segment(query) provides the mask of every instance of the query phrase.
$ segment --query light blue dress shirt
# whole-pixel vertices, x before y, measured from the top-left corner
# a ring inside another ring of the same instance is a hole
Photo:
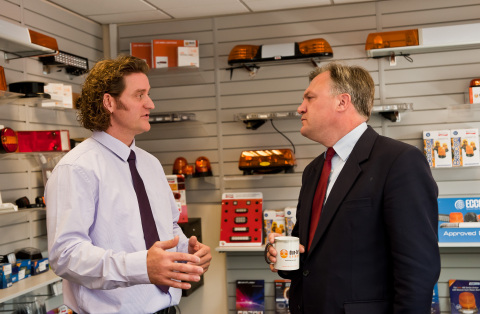
[[[367,124],[364,122],[355,128],[339,140],[333,147],[336,153],[332,159],[332,165],[330,174],[325,198],[325,202],[335,182],[344,166],[354,147],[363,133],[367,130]]]
[[[104,132],[94,132],[92,136],[77,146],[62,158],[48,179],[45,191],[47,210],[47,222],[49,257],[50,264],[55,273],[63,278],[63,289],[64,303],[79,313],[152,313],[166,307],[178,304],[181,297],[181,289],[170,288],[169,293],[165,294],[149,281],[146,262],[147,250],[144,239],[139,208],[127,160],[131,149],[135,151],[137,160],[137,168],[145,184],[159,236],[161,241],[172,239],[176,235],[180,236],[179,246],[169,251],[188,252],[188,240],[183,233],[177,223],[179,214],[174,198],[160,163],[154,156],[135,146],[135,142],[129,147],[117,139]]]

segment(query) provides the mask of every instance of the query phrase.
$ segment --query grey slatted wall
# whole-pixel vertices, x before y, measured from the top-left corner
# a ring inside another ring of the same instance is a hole
[[[402,113],[400,122],[394,123],[374,114],[369,122],[379,133],[423,148],[422,131],[444,128],[479,128],[479,111],[465,108],[464,103],[469,81],[480,74],[479,49],[429,53],[412,55],[413,62],[398,57],[396,66],[391,67],[386,59],[367,59],[364,47],[367,35],[372,32],[480,22],[480,2],[471,0],[452,1],[448,0],[404,1],[392,0],[230,16],[207,19],[119,26],[119,51],[127,53],[129,42],[160,38],[175,39],[197,39],[200,43],[200,73],[189,75],[176,79],[171,76],[156,76],[151,80],[157,112],[194,112],[203,126],[153,126],[149,134],[138,138],[138,144],[152,151],[160,159],[168,174],[176,157],[183,156],[192,164],[197,156],[205,155],[212,161],[214,176],[211,180],[191,179],[187,182],[187,199],[190,213],[208,217],[213,223],[207,232],[213,248],[218,246],[220,217],[220,199],[223,192],[261,191],[264,197],[264,208],[276,209],[296,205],[303,168],[325,148],[301,136],[298,120],[274,120],[275,124],[295,145],[298,166],[294,174],[282,174],[266,176],[259,180],[239,180],[238,158],[242,150],[258,148],[291,148],[290,143],[275,131],[269,122],[255,130],[247,130],[243,123],[234,120],[234,113],[293,111],[300,105],[303,92],[308,84],[307,75],[312,68],[308,63],[262,66],[253,78],[243,69],[234,70],[231,79],[227,61],[229,52],[237,44],[257,45],[295,42],[322,37],[330,43],[334,52],[334,59],[366,67],[373,76],[376,85],[375,104],[412,102],[415,110]],[[206,287],[221,301],[226,289],[228,313],[235,313],[235,279],[266,279],[266,313],[273,313],[273,281],[276,277],[265,269],[261,253],[214,253],[214,265],[226,272],[226,286],[216,278],[223,275],[220,271],[206,276]],[[480,278],[480,270],[476,264],[479,248],[441,248],[443,268],[439,283],[442,312],[449,313],[448,278]],[[442,197],[465,196],[478,196],[480,168],[433,170]],[[201,309],[206,314],[212,308],[200,299],[210,294],[193,295],[191,301],[182,301],[181,308],[188,312]]]
[[[265,176],[260,180],[239,180],[238,158],[242,150],[253,148],[291,148],[290,143],[268,123],[255,130],[247,130],[242,122],[234,121],[234,113],[296,111],[308,82],[306,74],[314,68],[305,63],[261,67],[253,79],[246,70],[236,69],[230,79],[227,62],[229,52],[236,44],[269,44],[293,42],[322,37],[332,45],[335,59],[364,66],[372,73],[376,86],[376,103],[412,102],[415,110],[404,113],[400,122],[393,123],[374,114],[369,123],[381,134],[398,139],[422,148],[422,131],[443,128],[479,128],[479,111],[462,107],[469,81],[480,74],[479,50],[475,49],[412,55],[413,63],[399,57],[396,67],[390,67],[386,59],[367,59],[363,46],[369,32],[480,22],[480,4],[479,0],[424,0],[392,0],[210,18],[118,26],[118,49],[127,54],[129,42],[137,42],[160,38],[171,39],[195,39],[200,41],[200,72],[149,76],[156,106],[154,112],[195,112],[198,122],[152,126],[150,133],[137,137],[137,144],[151,152],[163,163],[166,173],[170,173],[176,156],[184,156],[192,164],[198,156],[206,156],[211,160],[214,177],[205,179],[193,178],[187,182],[187,197],[189,217],[202,217],[204,242],[214,249],[218,244],[220,229],[220,202],[222,192],[261,191],[264,197],[264,207],[273,209],[296,205],[302,169],[325,148],[299,135],[300,122],[296,120],[275,120],[275,124],[295,145],[298,166],[295,173]],[[205,278],[205,286],[181,301],[182,313],[235,313],[235,279],[265,279],[267,313],[273,313],[273,281],[276,277],[264,268],[262,255],[258,253],[214,253],[213,263]],[[41,1],[19,1],[0,1],[0,18],[20,22],[55,36],[65,51],[88,57],[91,62],[101,57],[102,31],[99,25],[71,15]],[[69,128],[71,137],[89,136],[76,124],[74,114],[29,106],[1,105],[0,110],[0,124],[19,129]],[[31,157],[2,157],[0,161],[0,189],[5,203],[27,194],[31,199],[43,192],[39,168]],[[448,278],[480,278],[480,269],[476,262],[480,252],[478,248],[441,248],[443,266],[439,284],[442,312],[449,313]],[[443,197],[464,196],[479,196],[479,168],[432,170]],[[0,64],[6,68],[7,79],[11,82],[29,79],[69,82],[77,92],[82,79],[67,80],[63,74],[55,73],[45,76],[36,58],[5,62],[0,55]],[[0,249],[7,245],[11,244],[0,243]],[[2,231],[6,228],[2,217]]]
[[[16,24],[23,25],[31,29],[55,38],[60,50],[88,58],[90,63],[94,64],[99,58],[103,57],[103,33],[101,25],[72,14],[60,8],[39,0],[30,1],[16,0],[12,1],[0,0],[0,19]],[[30,100],[19,100],[12,104],[0,104],[0,124],[18,131],[23,130],[45,130],[68,129],[71,137],[88,137],[90,133],[78,125],[75,110],[54,110],[37,106]],[[41,168],[33,154],[0,154],[0,191],[4,203],[14,203],[19,198],[27,196],[31,203],[35,203],[35,198],[43,194],[43,182]],[[0,215],[0,254],[5,254],[24,247],[31,246],[39,248],[45,253],[47,249],[45,218],[45,211],[21,210],[17,213]],[[50,74],[44,74],[42,65],[37,58],[27,58],[11,60],[5,60],[3,52],[0,56],[0,63],[5,69],[7,84],[22,81],[38,81],[46,83],[61,83],[71,85],[74,92],[79,93],[84,77],[70,77],[63,71],[58,73],[55,68]]]

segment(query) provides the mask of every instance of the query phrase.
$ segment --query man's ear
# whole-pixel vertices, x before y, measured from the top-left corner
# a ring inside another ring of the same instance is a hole
[[[350,95],[346,93],[343,93],[339,95],[338,94],[337,98],[339,102],[338,103],[336,107],[336,110],[340,112],[342,112],[346,110],[352,105],[351,101],[351,97]]]
[[[105,93],[103,97],[103,106],[111,113],[113,113],[115,99],[109,94],[107,93]]]

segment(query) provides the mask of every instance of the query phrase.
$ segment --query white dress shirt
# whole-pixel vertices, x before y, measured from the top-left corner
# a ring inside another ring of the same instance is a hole
[[[326,192],[325,203],[331,190],[345,164],[353,149],[356,144],[361,136],[367,129],[367,124],[364,122],[351,131],[338,141],[333,147],[336,153],[332,159],[332,165]]]
[[[79,313],[151,313],[179,303],[181,295],[181,289],[170,288],[169,293],[165,294],[149,281],[146,262],[147,250],[144,239],[139,208],[127,160],[131,149],[135,151],[137,160],[136,166],[144,182],[161,242],[172,238],[176,235],[180,236],[179,246],[169,251],[188,252],[188,240],[183,233],[177,223],[179,214],[174,198],[160,163],[154,156],[135,146],[135,142],[129,147],[115,138],[104,132],[94,132],[92,136],[77,146],[62,158],[55,168],[47,182],[45,193],[47,208],[47,222],[49,257],[50,264],[55,273],[63,278],[63,287],[64,303]]]

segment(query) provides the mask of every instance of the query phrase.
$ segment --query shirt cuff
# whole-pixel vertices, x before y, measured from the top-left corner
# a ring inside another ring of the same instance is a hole
[[[134,285],[137,284],[150,284],[150,282],[147,270],[147,250],[141,251],[127,254],[125,260],[128,280],[130,284]]]

